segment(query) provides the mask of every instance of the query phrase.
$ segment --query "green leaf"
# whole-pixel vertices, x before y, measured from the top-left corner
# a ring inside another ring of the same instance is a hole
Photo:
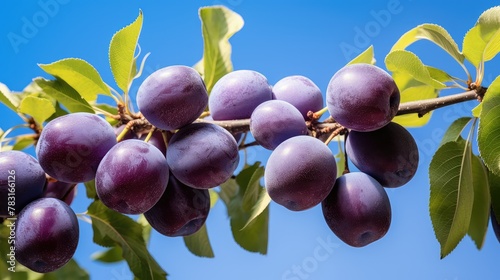
[[[128,93],[129,88],[132,81],[137,72],[136,65],[136,59],[134,56],[142,26],[143,20],[143,15],[141,9],[138,16],[134,22],[115,33],[111,40],[109,51],[109,57],[111,69],[116,83],[120,89],[122,89],[124,93]]]
[[[500,176],[500,75],[489,86],[482,102],[482,108],[480,118],[478,136],[478,145],[481,157],[488,168],[490,170],[497,175]]]
[[[108,104],[102,103],[104,104],[99,104],[93,105],[96,107],[109,113],[114,115],[118,115],[118,111],[117,106],[112,106]],[[113,126],[117,125],[119,122],[119,120],[117,120],[108,116],[105,116],[105,120]]]
[[[103,94],[111,96],[110,88],[105,84],[97,70],[90,64],[84,60],[76,58],[67,58],[48,64],[38,64],[44,71],[53,76],[63,80],[78,92],[83,98],[89,102],[92,102],[96,100],[98,94]]]
[[[233,70],[233,66],[231,60],[231,46],[229,42],[230,38],[243,27],[244,21],[240,15],[223,6],[212,6],[210,7],[204,7],[199,9],[199,16],[202,23],[202,32],[204,44],[204,49],[202,61],[203,67],[199,66],[195,68],[199,71],[203,69],[203,76],[208,92],[210,92],[216,82],[223,76]]]
[[[391,52],[386,56],[385,63],[388,70],[392,72],[397,72],[404,73],[410,75],[414,79],[418,81],[431,86],[437,89],[441,89],[446,88],[446,85],[432,78],[429,72],[425,66],[422,62],[414,53],[404,50],[396,50]]]
[[[500,176],[498,176],[494,174],[490,171],[488,169],[488,181],[490,189],[491,206],[493,211],[494,212],[498,222],[500,223]]]
[[[86,189],[86,193],[88,198],[91,199],[96,199],[98,198],[95,185],[95,180],[91,180],[93,181],[84,182],[84,185]]]
[[[11,92],[5,84],[1,83],[0,84],[0,101],[4,104],[9,108],[15,112],[17,112],[17,108],[19,105],[20,101],[18,97],[13,93],[11,93]]]
[[[246,189],[242,199],[242,206],[245,211],[250,211],[257,201],[259,197],[259,190],[263,188],[260,184],[260,180],[264,175],[264,167],[260,166],[260,162],[255,162],[257,163],[253,164],[259,166],[253,173],[248,181]]]
[[[123,251],[120,246],[116,246],[106,250],[92,254],[91,258],[96,261],[99,261],[105,263],[112,263],[119,262],[124,260],[123,255]],[[145,216],[141,214],[137,221],[143,228],[143,237],[147,245],[149,241],[152,229],[145,217]]]
[[[472,170],[474,194],[474,199],[471,218],[469,227],[468,234],[475,243],[478,250],[482,248],[487,231],[489,220],[491,203],[488,180],[488,174],[487,170],[477,155],[472,155]]]
[[[454,121],[449,127],[445,133],[440,144],[440,146],[441,146],[446,143],[452,141],[457,141],[461,138],[461,134],[471,119],[470,117],[463,117]]]
[[[109,249],[99,252],[97,252],[91,255],[91,257],[93,260],[105,263],[114,263],[119,262],[124,260],[123,255],[123,251],[121,247],[117,246],[116,246]]]
[[[138,279],[166,279],[166,273],[159,265],[150,254],[146,246],[143,236],[143,227],[130,218],[115,211],[111,210],[105,206],[99,201],[95,201],[88,208],[87,214],[92,220],[92,226],[94,233],[94,242],[105,247],[120,246],[123,251],[123,257],[127,262],[131,270]]]
[[[374,55],[373,45],[372,45],[369,47],[364,51],[356,57],[350,61],[347,65],[358,63],[365,63],[374,65],[376,61]]]
[[[68,263],[61,268],[53,272],[44,274],[36,280],[65,280],[69,279],[74,280],[86,280],[90,279],[88,272],[80,267],[77,262],[72,258]]]
[[[410,30],[401,36],[399,40],[395,43],[390,52],[397,50],[403,50],[410,45],[419,40],[424,39],[428,40],[434,43],[440,47],[453,57],[455,60],[463,65],[464,57],[460,52],[456,43],[447,31],[442,27],[438,25],[434,24],[422,24]]]
[[[259,166],[253,165],[241,171],[236,180],[234,179],[230,179],[220,186],[221,190],[219,194],[227,207],[230,220],[231,229],[235,240],[240,246],[246,250],[263,254],[267,254],[268,238],[269,207],[268,206],[247,225],[247,223],[252,216],[252,210],[246,211],[243,209],[242,204],[243,196],[252,175]],[[261,191],[265,191],[263,187]]]
[[[196,232],[188,236],[183,237],[185,244],[189,251],[195,255],[201,257],[214,258],[214,253],[210,243],[206,227],[206,223]]]
[[[426,85],[422,85],[418,86],[415,86],[404,89],[400,94],[401,97],[400,101],[401,103],[406,102],[415,101],[433,98],[437,97],[438,93],[432,86]],[[393,121],[403,126],[408,127],[420,127],[426,125],[429,121],[432,115],[432,111],[420,117],[417,113],[411,114],[400,115],[395,117]]]
[[[447,256],[458,244],[466,234],[469,227],[474,198],[471,156],[471,143],[462,140],[457,142],[448,142],[439,147],[431,161],[429,169],[430,185],[430,199],[429,206],[431,219],[436,237],[441,246],[441,258]]]
[[[84,99],[71,87],[66,83],[60,80],[50,81],[42,78],[38,78],[34,80],[38,86],[42,88],[43,92],[57,100],[60,103],[71,113],[80,112],[84,112],[95,113],[90,104]]]
[[[258,198],[251,210],[251,213],[249,218],[244,226],[243,226],[242,230],[244,229],[249,225],[260,215],[267,209],[271,201],[271,199],[267,192],[267,190],[263,188],[259,188]]]
[[[42,124],[46,120],[53,114],[57,111],[51,101],[45,98],[41,98],[33,95],[29,95],[22,100],[18,110],[22,113],[27,114],[34,118],[37,123]]]

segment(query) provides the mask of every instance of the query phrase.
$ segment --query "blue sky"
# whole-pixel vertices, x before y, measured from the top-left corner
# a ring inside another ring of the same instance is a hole
[[[200,6],[223,4],[242,15],[245,21],[243,29],[232,38],[234,69],[254,69],[265,75],[271,84],[286,76],[298,74],[310,77],[324,92],[332,75],[360,51],[373,43],[378,66],[384,67],[383,60],[393,43],[406,31],[421,23],[436,23],[447,29],[460,46],[465,32],[472,27],[481,12],[492,6],[491,1],[413,1],[409,0],[359,1],[274,1],[252,0],[190,1],[93,1],[88,2],[65,0],[17,1],[8,0],[0,3],[0,66],[0,81],[13,90],[22,90],[35,76],[46,76],[36,63],[48,63],[67,57],[82,58],[93,64],[107,83],[114,84],[107,58],[108,43],[114,33],[136,17],[139,9],[144,11],[144,22],[140,42],[143,52],[151,52],[143,75],[132,87],[133,94],[145,76],[157,69],[174,64],[193,65],[202,57],[202,39],[197,11]],[[455,118],[469,114],[475,101],[435,111],[430,125],[411,130],[421,151],[419,169],[413,180],[403,187],[388,191],[393,213],[391,228],[384,238],[364,248],[353,248],[343,243],[328,229],[319,206],[303,212],[291,212],[275,203],[271,203],[268,254],[264,256],[244,251],[232,239],[224,204],[217,203],[206,222],[216,257],[212,259],[197,258],[188,252],[181,238],[168,238],[155,233],[151,240],[151,252],[173,279],[435,279],[497,279],[496,266],[500,257],[500,246],[490,227],[483,250],[478,251],[469,237],[465,237],[456,250],[443,260],[439,260],[439,244],[434,236],[428,210],[429,190],[428,165],[444,131]],[[92,243],[91,225],[81,223],[81,240],[75,256],[78,262],[90,272],[93,279],[132,279],[126,264],[108,265],[93,262],[89,255],[101,249]],[[464,77],[461,68],[440,49],[426,42],[419,42],[412,48],[425,63],[442,68],[454,75]],[[17,116],[0,105],[0,128],[4,129],[21,122]],[[486,64],[486,85],[500,72],[499,58]],[[72,208],[77,212],[83,212],[89,203],[81,187]],[[270,153],[259,147],[249,150],[249,159],[265,161]],[[12,44],[9,33],[25,37],[21,44]],[[45,10],[43,3],[56,3],[51,10]],[[36,23],[34,30],[24,27]]]

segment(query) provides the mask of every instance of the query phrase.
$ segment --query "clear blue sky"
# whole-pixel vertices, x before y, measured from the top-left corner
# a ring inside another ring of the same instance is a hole
[[[145,75],[164,66],[176,64],[193,65],[202,57],[202,40],[197,10],[202,5],[223,4],[241,14],[245,20],[245,26],[231,41],[233,48],[234,69],[254,69],[266,75],[271,84],[288,75],[300,74],[310,77],[324,92],[332,75],[356,54],[342,51],[342,45],[362,49],[374,44],[378,66],[384,67],[383,60],[392,45],[404,32],[421,23],[436,23],[446,28],[460,45],[464,34],[474,24],[480,13],[493,5],[491,1],[413,1],[409,0],[359,1],[274,1],[252,0],[198,1],[84,1],[59,0],[56,11],[47,15],[38,1],[9,1],[0,2],[0,81],[14,90],[22,90],[35,76],[46,76],[37,65],[69,57],[83,58],[95,66],[107,83],[114,84],[108,64],[107,53],[109,41],[113,33],[136,18],[139,8],[144,11],[144,23],[140,43],[143,51],[152,53],[146,64]],[[399,189],[388,190],[393,212],[391,228],[384,238],[364,248],[352,248],[338,240],[324,222],[320,207],[301,212],[291,212],[275,203],[271,203],[268,256],[245,252],[232,239],[225,207],[221,202],[217,204],[206,221],[216,257],[212,259],[199,258],[190,254],[184,246],[182,238],[168,238],[154,233],[151,242],[152,254],[170,275],[169,279],[399,279],[498,279],[497,265],[500,258],[500,246],[490,227],[483,250],[478,252],[469,237],[465,237],[456,250],[443,260],[439,260],[439,244],[434,236],[428,211],[429,187],[427,171],[430,159],[440,140],[439,135],[455,117],[468,115],[474,102],[438,110],[427,127],[410,130],[421,149],[419,171],[411,182]],[[75,256],[78,262],[90,272],[93,279],[132,279],[126,263],[106,265],[91,261],[90,254],[102,249],[93,243],[90,224],[81,223],[81,240]],[[418,43],[412,49],[428,64],[444,68],[453,74],[463,77],[461,70],[444,52],[428,43]],[[5,129],[20,122],[19,117],[0,106],[0,128]],[[90,203],[85,197],[83,188],[78,188],[79,193],[72,207],[77,212],[83,212]],[[499,58],[486,65],[486,85],[500,72]],[[251,159],[265,161],[270,153],[254,147],[249,153]],[[16,47],[9,42],[8,36],[11,32],[25,36],[26,42]],[[22,34],[26,21],[38,23],[37,30]],[[356,33],[367,28],[369,33],[364,40]],[[391,16],[377,23],[377,17],[383,14]],[[294,266],[301,267],[302,274],[293,274]],[[334,244],[326,250],[321,245],[329,241]],[[134,84],[132,91],[136,90],[144,76]]]

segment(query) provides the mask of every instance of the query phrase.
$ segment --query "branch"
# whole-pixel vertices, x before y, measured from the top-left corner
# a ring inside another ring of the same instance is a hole
[[[471,90],[469,91],[448,96],[447,96],[430,99],[402,103],[401,103],[398,110],[397,115],[402,115],[416,113],[421,117],[426,114],[433,110],[447,106],[471,100],[477,99],[480,95],[477,90]]]
[[[442,97],[409,102],[405,102],[400,104],[397,114],[398,115],[412,114],[417,113],[419,117],[420,117],[436,109],[455,104],[476,99],[481,100],[488,88],[480,87],[479,88],[470,90],[465,92]],[[249,131],[250,119],[215,121],[200,119],[196,122],[209,122],[220,126],[226,129],[233,134],[245,132]],[[339,128],[339,124],[335,122],[328,122],[318,122],[314,123],[315,129],[331,129],[332,131]]]

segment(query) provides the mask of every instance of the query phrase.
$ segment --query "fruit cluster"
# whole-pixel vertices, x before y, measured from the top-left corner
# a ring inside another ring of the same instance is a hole
[[[328,110],[335,121],[347,131],[346,151],[351,161],[360,171],[337,176],[336,159],[326,144],[312,135],[306,124],[312,113],[323,109],[322,92],[312,81],[302,76],[286,77],[271,87],[263,74],[248,70],[234,71],[222,77],[214,86],[209,97],[201,76],[192,68],[184,66],[171,66],[158,70],[145,79],[138,90],[137,99],[141,119],[158,129],[150,131],[148,139],[127,125],[114,128],[100,116],[87,113],[74,113],[57,118],[47,123],[40,135],[36,148],[37,160],[21,151],[0,152],[0,172],[5,175],[8,170],[16,170],[16,206],[18,217],[16,245],[19,262],[35,271],[46,272],[59,268],[72,258],[78,242],[78,225],[75,214],[70,207],[76,184],[94,180],[98,198],[109,208],[124,214],[143,214],[154,229],[166,236],[183,236],[192,234],[202,227],[209,213],[210,201],[208,189],[216,187],[230,179],[239,164],[239,135],[233,135],[213,122],[199,119],[208,106],[213,121],[250,119],[250,131],[258,144],[273,151],[267,163],[264,177],[268,195],[277,203],[295,211],[308,209],[321,203],[326,222],[338,237],[352,246],[364,246],[382,237],[388,230],[391,218],[391,209],[388,197],[383,187],[399,187],[412,179],[418,164],[418,150],[412,137],[403,127],[391,122],[399,107],[399,91],[391,77],[381,69],[367,64],[356,64],[342,68],[332,77],[326,93]],[[0,199],[6,202],[9,183],[0,177]],[[0,209],[0,217],[9,217],[4,208]]]

